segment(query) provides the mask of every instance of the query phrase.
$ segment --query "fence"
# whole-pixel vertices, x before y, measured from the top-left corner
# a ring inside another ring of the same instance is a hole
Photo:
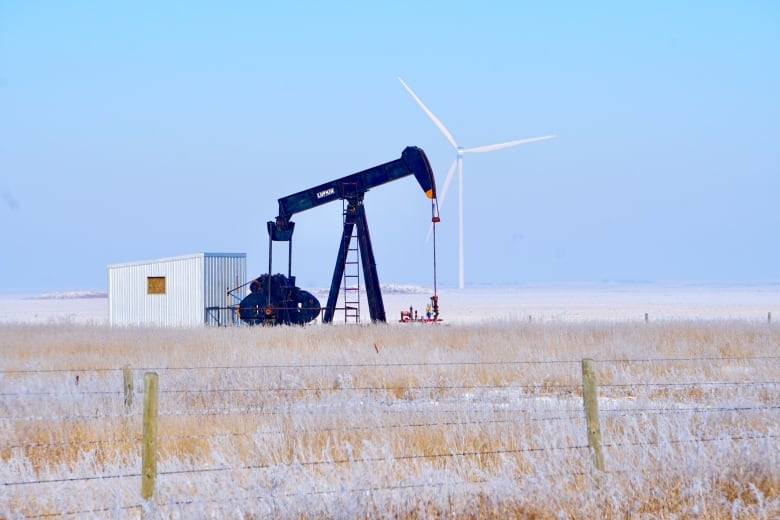
[[[0,454],[6,465],[0,511],[26,518],[181,510],[213,506],[221,508],[267,502],[270,509],[290,500],[305,503],[308,497],[363,496],[381,493],[419,493],[492,484],[498,474],[513,479],[589,479],[598,474],[677,472],[669,463],[675,449],[707,454],[743,443],[776,443],[778,418],[777,377],[746,380],[759,367],[770,367],[768,374],[777,374],[778,356],[551,361],[547,362],[498,361],[484,362],[158,367],[4,371],[0,396]],[[97,492],[100,502],[89,505],[82,486],[89,483],[92,494],[97,483],[120,490],[112,494]],[[210,485],[241,488],[236,496],[203,494],[192,489]],[[624,381],[639,366],[644,374],[656,374],[649,383]],[[532,368],[552,375],[524,383],[524,374]],[[541,464],[542,459],[557,461],[555,466]],[[143,388],[134,384],[144,375]]]

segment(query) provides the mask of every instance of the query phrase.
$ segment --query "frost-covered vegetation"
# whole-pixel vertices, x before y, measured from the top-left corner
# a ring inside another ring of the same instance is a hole
[[[0,518],[19,518],[58,515],[83,518],[138,518],[144,506],[152,518],[388,517],[561,518],[634,517],[659,518],[777,518],[780,514],[780,328],[774,324],[737,321],[677,321],[643,323],[499,321],[472,325],[313,326],[302,328],[161,330],[69,325],[0,325],[0,458]],[[158,478],[151,504],[141,499],[141,446],[143,374],[152,370],[159,375]],[[588,448],[582,400],[581,358],[595,359],[606,472],[595,473]],[[122,367],[132,365],[136,392],[129,408],[124,401]]]

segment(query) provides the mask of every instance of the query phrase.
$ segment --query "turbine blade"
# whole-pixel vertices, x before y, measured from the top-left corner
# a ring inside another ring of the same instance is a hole
[[[458,159],[456,158],[451,165],[445,178],[445,180],[441,194],[441,196],[437,198],[439,212],[443,207],[446,195],[458,162]],[[429,231],[425,241],[429,241],[431,237],[433,229],[433,222],[429,228]]]
[[[421,108],[439,129],[454,148],[457,150],[458,146],[451,134],[439,119],[432,113],[412,90],[403,80],[401,77],[397,77],[400,82],[413,98]]]
[[[548,135],[539,137],[529,138],[494,144],[464,149],[463,152],[476,153],[493,151],[533,142],[550,139],[556,137],[555,135]]]
[[[441,195],[438,199],[440,209],[444,207],[445,198],[447,193],[458,163],[458,159],[456,158],[451,165],[446,176]]]

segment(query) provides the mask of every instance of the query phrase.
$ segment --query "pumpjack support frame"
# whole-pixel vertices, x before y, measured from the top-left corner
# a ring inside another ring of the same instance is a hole
[[[386,322],[386,315],[369,230],[362,198],[349,200],[346,211],[341,242],[336,261],[328,299],[323,317],[323,322],[328,323],[333,321],[337,302],[344,273],[349,248],[355,229],[357,230],[356,237],[358,243],[363,271],[365,287],[371,321]]]

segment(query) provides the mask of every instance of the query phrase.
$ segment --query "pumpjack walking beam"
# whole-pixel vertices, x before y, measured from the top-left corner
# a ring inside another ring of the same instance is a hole
[[[294,214],[337,200],[347,200],[348,208],[345,217],[343,234],[323,321],[327,323],[332,322],[341,281],[344,270],[344,264],[353,228],[357,225],[357,237],[360,249],[366,285],[366,290],[372,321],[386,321],[384,306],[363,204],[364,195],[370,189],[413,174],[428,198],[435,199],[436,195],[434,176],[428,160],[423,150],[417,147],[407,147],[402,153],[402,158],[278,199],[279,211],[275,221],[268,222],[269,241],[291,241],[295,223],[289,221]],[[269,268],[271,265],[272,246],[269,242]],[[290,245],[290,260],[292,252]]]

